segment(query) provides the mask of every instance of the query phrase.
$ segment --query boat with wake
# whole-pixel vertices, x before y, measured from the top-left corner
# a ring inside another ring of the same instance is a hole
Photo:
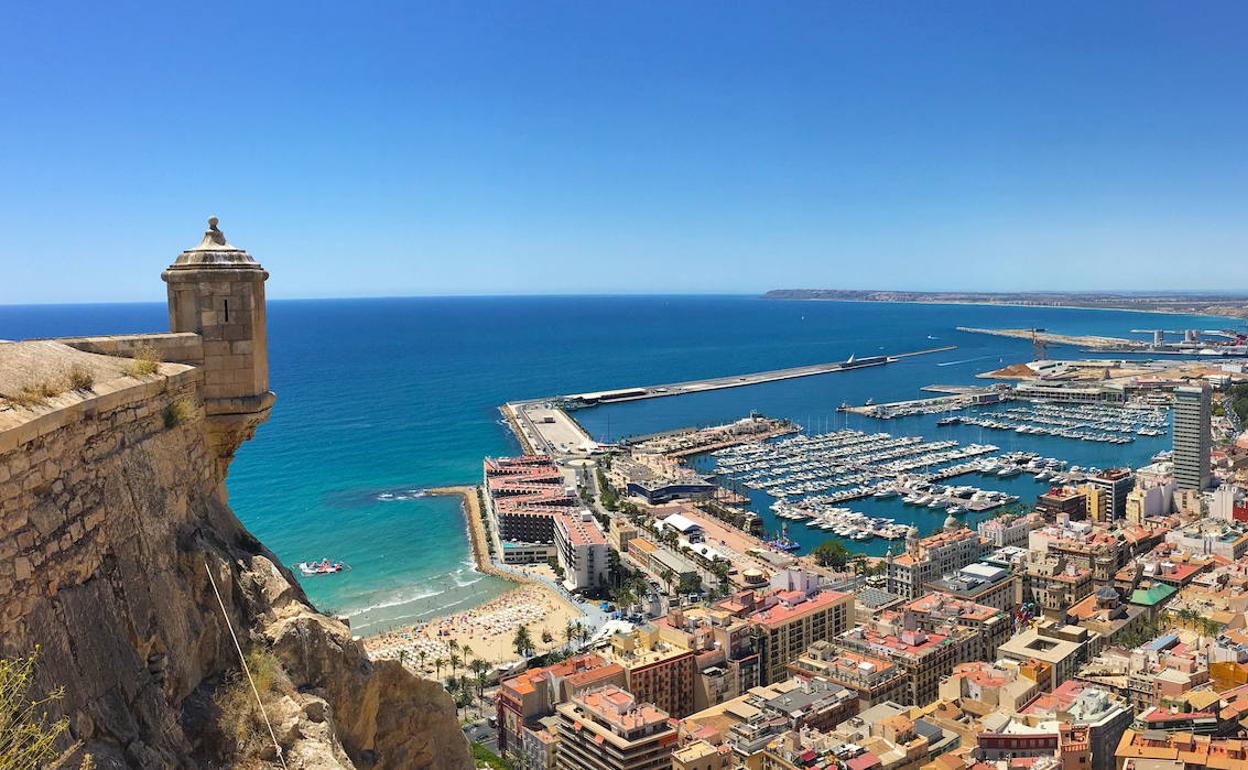
[[[350,571],[351,567],[344,562],[338,561],[331,561],[327,559],[320,560],[322,561],[302,562],[292,566],[298,569],[303,576],[313,576],[333,574]]]

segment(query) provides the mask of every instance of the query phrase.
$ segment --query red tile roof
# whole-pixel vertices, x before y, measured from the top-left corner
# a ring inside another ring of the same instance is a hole
[[[782,625],[794,619],[816,611],[823,610],[841,601],[848,599],[852,595],[835,591],[825,590],[791,606],[778,604],[750,615],[748,620],[752,622],[767,626],[773,626]]]

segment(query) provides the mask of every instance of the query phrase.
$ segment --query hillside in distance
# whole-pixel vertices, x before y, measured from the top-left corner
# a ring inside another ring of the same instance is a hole
[[[1141,311],[1219,315],[1248,319],[1248,293],[1178,292],[937,292],[882,290],[816,289],[774,289],[763,295],[767,299],[881,302],[1002,304],[1137,310]]]

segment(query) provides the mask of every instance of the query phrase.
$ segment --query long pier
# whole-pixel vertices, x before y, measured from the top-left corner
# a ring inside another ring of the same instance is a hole
[[[1091,335],[1069,335],[1023,329],[992,329],[969,327],[956,327],[957,331],[961,332],[1028,340],[1036,340],[1049,345],[1068,346],[1097,350],[1112,348],[1122,350],[1138,351],[1148,349],[1143,342],[1122,338]]]
[[[955,344],[916,351],[846,360],[732,376],[719,377],[657,385],[566,395],[542,401],[559,401],[571,407],[621,402],[682,395],[693,393],[747,386],[885,365],[904,358],[949,351],[957,349]]]
[[[568,414],[567,410],[599,404],[616,403],[718,390],[885,365],[904,358],[955,350],[957,346],[950,345],[914,351],[819,364],[739,375],[648,386],[549,397],[509,402],[501,406],[500,410],[526,451],[544,451],[556,456],[580,455],[588,453],[594,443],[584,429]]]

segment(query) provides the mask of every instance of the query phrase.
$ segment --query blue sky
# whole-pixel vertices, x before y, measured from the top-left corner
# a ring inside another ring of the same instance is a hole
[[[1248,9],[1241,3],[790,2],[355,3],[9,3],[0,37],[0,303],[162,299],[159,271],[180,249],[195,244],[209,214],[270,269],[273,297],[470,293],[757,291],[778,287],[949,289],[1248,289]]]

